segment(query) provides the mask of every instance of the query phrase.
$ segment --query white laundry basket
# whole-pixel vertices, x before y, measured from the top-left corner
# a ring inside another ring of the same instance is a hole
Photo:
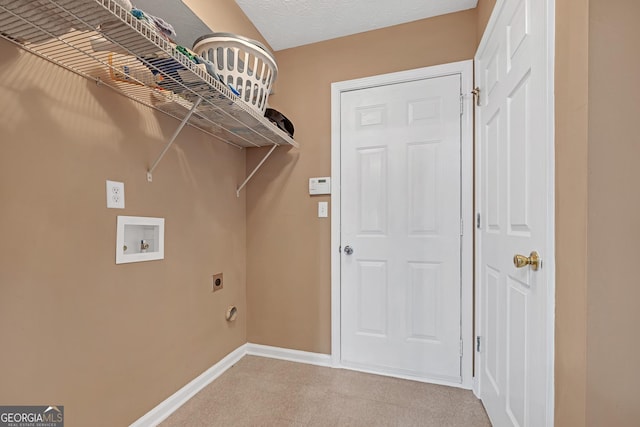
[[[268,49],[258,42],[231,33],[212,33],[198,38],[193,45],[193,51],[214,64],[217,72],[223,78],[225,83],[229,85],[238,93],[240,98],[252,108],[263,114],[266,108],[267,99],[277,75],[277,66],[273,56]]]

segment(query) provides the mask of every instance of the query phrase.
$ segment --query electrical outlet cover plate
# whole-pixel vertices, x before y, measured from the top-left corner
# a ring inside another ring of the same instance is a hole
[[[219,274],[214,274],[212,277],[212,292],[214,292],[223,289],[223,274],[221,273],[217,273]]]
[[[112,181],[106,180],[106,188],[107,208],[114,208],[123,209],[125,208],[125,204],[124,183]]]

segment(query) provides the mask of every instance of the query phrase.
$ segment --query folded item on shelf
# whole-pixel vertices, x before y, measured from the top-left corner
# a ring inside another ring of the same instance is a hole
[[[150,15],[150,18],[162,34],[166,35],[169,39],[174,40],[177,35],[172,25],[167,22],[161,18],[156,16]]]
[[[238,97],[241,97],[241,93],[237,90],[236,89],[230,82],[228,85],[227,83],[228,88],[232,91],[232,93]]]
[[[210,61],[202,57],[203,56],[196,55],[194,59],[196,63],[205,65],[207,73],[220,82],[225,86],[227,86],[232,93],[237,96],[241,98],[241,92],[239,91],[230,83],[225,82],[224,77],[217,72],[214,64]]]
[[[159,17],[154,16],[142,10],[137,8],[133,8],[130,13],[138,19],[145,21],[151,25],[155,29],[158,34],[162,36],[171,41],[175,40],[177,35],[172,25],[167,22],[163,19]]]
[[[131,11],[131,14],[135,17],[140,20],[143,20],[149,23],[151,23],[147,16],[142,10],[135,8],[134,7]]]
[[[198,63],[195,58],[196,54],[187,48],[176,44],[175,48],[177,51],[181,53],[192,61],[196,63]]]
[[[198,64],[204,64],[207,72],[210,75],[215,79],[219,81],[224,84],[225,84],[224,78],[219,74],[217,72],[214,64],[210,61],[202,57],[203,56],[196,55],[195,58],[195,62]]]

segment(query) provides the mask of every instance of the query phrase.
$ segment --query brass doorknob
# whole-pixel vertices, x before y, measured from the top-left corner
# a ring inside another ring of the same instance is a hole
[[[540,268],[541,264],[541,260],[538,253],[536,251],[532,251],[529,257],[524,256],[518,254],[514,256],[513,260],[515,268],[521,268],[530,265],[532,270],[536,271]]]

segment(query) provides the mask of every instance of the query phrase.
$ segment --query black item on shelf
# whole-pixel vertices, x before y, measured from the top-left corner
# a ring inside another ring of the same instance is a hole
[[[294,127],[291,121],[281,113],[274,109],[270,108],[266,108],[265,113],[265,117],[272,122],[277,125],[280,129],[284,131],[291,137],[293,137],[294,131]]]
[[[145,65],[149,68],[151,72],[155,75],[162,73],[175,80],[176,81],[183,82],[178,73],[179,70],[186,70],[186,67],[179,62],[172,58],[143,57],[144,56],[140,58]]]

